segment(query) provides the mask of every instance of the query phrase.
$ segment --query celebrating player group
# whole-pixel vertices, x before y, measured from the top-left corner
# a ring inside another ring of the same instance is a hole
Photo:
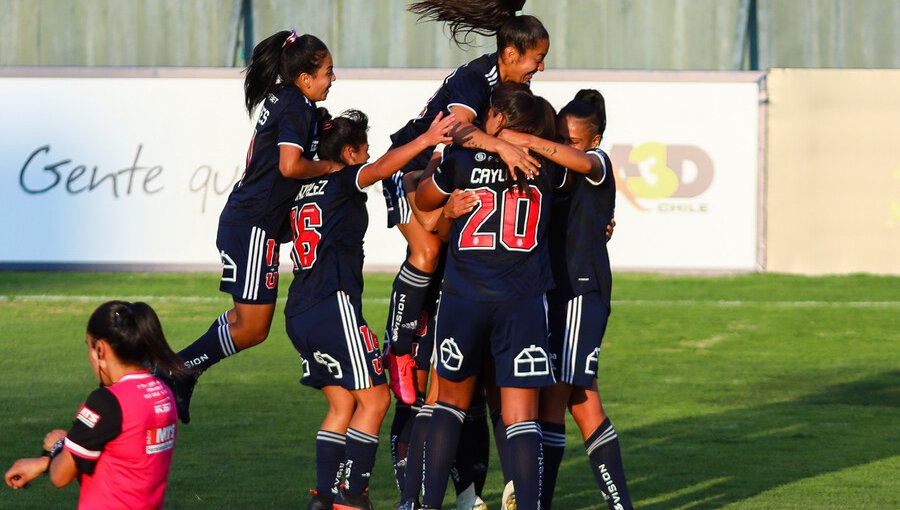
[[[258,118],[241,180],[234,186],[219,220],[216,244],[224,264],[220,289],[233,297],[233,307],[221,314],[199,338],[178,353],[184,365],[175,367],[153,348],[126,354],[128,370],[97,376],[109,392],[89,396],[67,436],[56,430],[47,442],[48,458],[65,454],[64,462],[23,458],[6,473],[6,483],[17,489],[46,470],[81,482],[83,502],[97,499],[87,491],[130,494],[127,500],[106,502],[128,508],[143,500],[148,508],[161,508],[171,450],[142,448],[141,459],[168,455],[154,469],[165,473],[141,494],[114,490],[130,483],[104,465],[118,463],[128,427],[168,426],[166,420],[143,420],[121,397],[135,378],[159,379],[156,412],[168,417],[173,401],[181,421],[188,424],[191,396],[201,374],[220,361],[267,339],[276,305],[280,243],[290,242],[294,269],[285,309],[287,334],[302,358],[303,384],[322,390],[329,407],[315,438],[317,478],[307,509],[371,509],[368,487],[379,443],[379,433],[394,393],[395,410],[389,439],[401,509],[440,509],[450,479],[456,488],[458,510],[487,509],[482,499],[489,448],[489,416],[504,478],[503,509],[550,509],[565,442],[566,408],[579,427],[598,489],[609,509],[632,509],[615,430],[605,414],[597,387],[598,355],[610,312],[611,274],[606,245],[614,226],[615,183],[610,159],[599,147],[606,126],[605,99],[594,89],[581,90],[558,112],[528,87],[550,51],[550,35],[537,17],[517,14],[525,0],[425,0],[409,7],[423,18],[448,22],[453,39],[463,43],[471,32],[496,36],[497,48],[457,68],[443,81],[420,115],[393,133],[388,152],[370,163],[366,114],[352,109],[335,116],[316,104],[326,99],[335,78],[331,52],[318,37],[283,30],[257,44],[245,72],[245,107]],[[381,181],[391,227],[397,227],[408,243],[407,257],[394,279],[383,354],[362,313],[363,240],[368,224],[366,188]],[[92,325],[87,346],[118,346]],[[131,304],[114,305],[131,314]]]

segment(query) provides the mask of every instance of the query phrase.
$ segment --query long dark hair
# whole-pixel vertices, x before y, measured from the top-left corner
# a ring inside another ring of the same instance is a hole
[[[171,349],[166,340],[158,316],[148,304],[143,302],[109,301],[99,306],[91,315],[87,327],[87,332],[92,338],[105,340],[110,346],[121,361],[128,364],[143,365],[149,368],[156,368],[162,372],[177,377],[185,375],[187,371],[178,355]]]
[[[531,134],[549,140],[556,140],[557,136],[556,125],[556,112],[550,103],[542,97],[534,95],[527,85],[511,82],[502,84],[493,91],[491,98],[491,107],[506,116],[506,123],[503,128]],[[525,191],[530,195],[527,179],[520,173],[515,181],[521,191]]]
[[[310,34],[298,35],[293,31],[280,31],[257,44],[252,53],[251,59],[244,71],[246,76],[244,81],[245,103],[248,113],[252,115],[253,110],[267,95],[286,85],[292,84],[301,73],[315,75],[329,51],[326,45],[318,38]]]
[[[521,53],[525,53],[527,49],[535,47],[540,40],[549,39],[549,34],[538,18],[528,15],[515,15],[524,6],[525,0],[421,0],[411,4],[408,10],[419,15],[419,20],[430,20],[447,22],[453,40],[460,46],[471,45],[471,33],[490,37],[496,35],[498,52],[511,45]]]
[[[358,148],[367,142],[368,118],[362,111],[352,109],[344,111],[339,117],[333,119],[326,108],[320,107],[317,111],[319,120],[320,136],[317,154],[319,159],[337,162],[342,162],[341,155],[344,147],[348,145],[354,148]]]
[[[596,134],[603,136],[606,126],[607,121],[604,97],[600,92],[594,89],[581,89],[576,94],[574,98],[564,107],[560,111],[558,117],[562,119],[569,116],[588,122],[593,135]]]

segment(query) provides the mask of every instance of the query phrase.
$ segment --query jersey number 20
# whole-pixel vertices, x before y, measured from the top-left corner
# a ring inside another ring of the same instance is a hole
[[[540,215],[542,196],[539,188],[530,186],[532,196],[529,198],[527,194],[517,188],[503,190],[499,205],[500,213],[500,244],[509,251],[522,251],[527,252],[533,250],[537,244],[537,232]],[[461,231],[458,243],[460,250],[496,250],[496,234],[485,227],[485,223],[498,210],[497,192],[485,187],[474,190],[480,200],[478,207],[474,210]]]
[[[313,266],[316,260],[317,252],[317,247],[321,239],[321,234],[315,227],[322,227],[322,212],[318,204],[312,203],[299,208],[295,207],[291,210],[291,223],[294,241],[292,252],[292,257],[297,267],[307,269]]]

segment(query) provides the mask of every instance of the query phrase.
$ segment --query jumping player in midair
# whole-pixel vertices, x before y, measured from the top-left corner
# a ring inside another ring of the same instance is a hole
[[[281,31],[260,42],[255,48],[245,72],[245,105],[251,116],[259,106],[258,120],[248,151],[244,175],[234,187],[219,218],[217,245],[223,264],[220,290],[232,295],[234,305],[213,322],[208,331],[179,353],[186,366],[193,369],[193,375],[168,380],[174,389],[180,419],[187,424],[190,420],[189,406],[194,387],[200,374],[223,359],[265,341],[269,332],[277,298],[279,243],[289,241],[288,212],[301,183],[298,179],[325,174],[338,167],[338,163],[314,160],[319,137],[315,103],[325,99],[335,78],[332,57],[324,43],[313,35],[298,35],[292,31]]]

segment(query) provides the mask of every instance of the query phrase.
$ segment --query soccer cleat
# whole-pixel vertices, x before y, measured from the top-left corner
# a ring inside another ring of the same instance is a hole
[[[416,363],[411,354],[397,356],[389,349],[387,354],[388,360],[388,368],[390,377],[389,386],[397,398],[405,404],[413,404],[416,400],[415,373]]]
[[[334,502],[333,509],[336,510],[375,510],[369,498],[368,489],[360,494],[354,495],[347,493],[345,489],[341,488]]]
[[[474,483],[471,484],[464,490],[457,495],[456,506],[457,510],[487,510],[487,505],[476,493]]]
[[[172,387],[175,398],[177,413],[180,420],[185,424],[190,423],[190,404],[193,392],[199,377],[200,373],[190,373],[181,378],[174,378]]]
[[[334,499],[330,495],[326,496],[321,495],[315,490],[310,490],[312,497],[308,505],[307,510],[333,510]]]
[[[415,501],[402,501],[397,505],[396,510],[419,510],[420,508]]]
[[[502,510],[516,510],[516,501],[513,482],[509,481],[504,488],[502,495],[501,504]]]

